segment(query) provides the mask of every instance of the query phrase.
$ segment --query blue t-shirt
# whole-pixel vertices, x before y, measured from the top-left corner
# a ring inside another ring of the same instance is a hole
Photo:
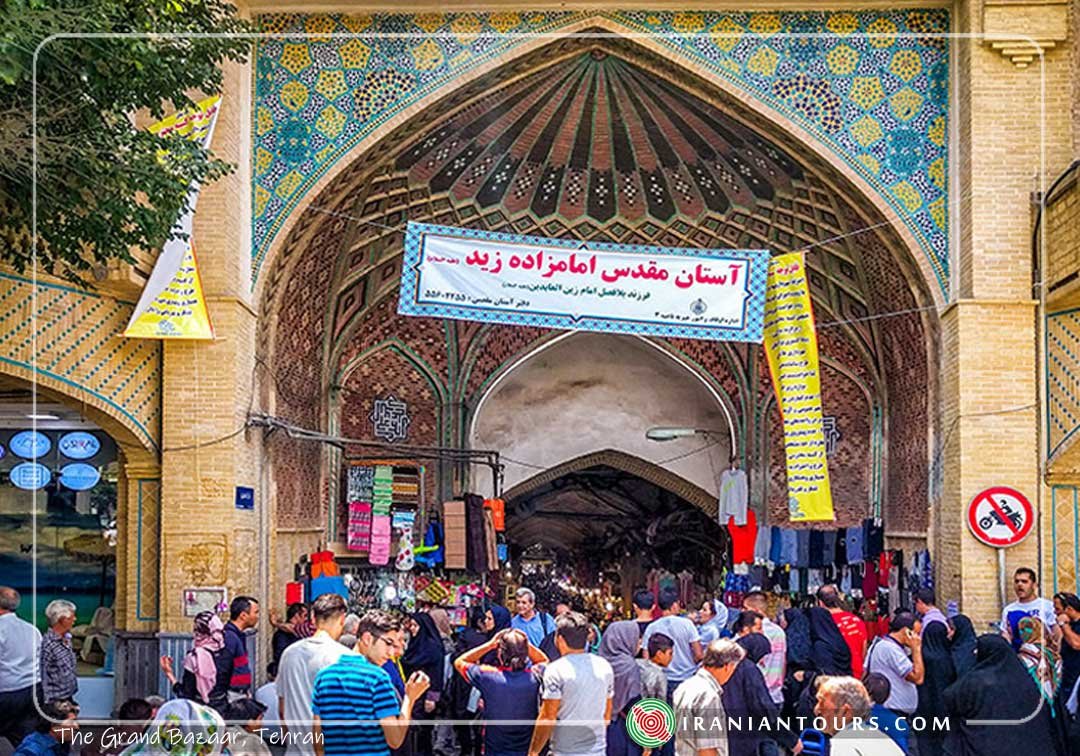
[[[650,638],[658,632],[670,637],[674,644],[672,660],[666,671],[668,680],[674,682],[682,682],[693,676],[698,668],[698,663],[694,660],[691,644],[701,640],[696,626],[688,618],[672,615],[659,618],[649,625],[642,638],[642,647],[647,648]]]
[[[315,681],[312,697],[312,713],[324,720],[321,724],[325,754],[345,756],[389,756],[390,750],[378,720],[401,713],[398,699],[388,674],[361,655],[345,655],[337,662],[319,672]],[[332,725],[333,720],[347,720],[348,724]],[[355,720],[369,720],[362,723]]]
[[[539,648],[541,643],[547,635],[555,630],[555,624],[550,615],[544,612],[536,612],[530,620],[526,620],[516,613],[511,620],[511,628],[523,631],[532,646]]]
[[[889,736],[905,754],[908,753],[909,726],[905,718],[876,702],[871,708],[871,718],[876,721],[877,729]]]
[[[37,732],[32,732],[22,741],[14,752],[13,756],[63,756],[70,753],[70,747],[60,743],[50,735]]]
[[[465,669],[467,679],[479,690],[484,701],[484,718],[490,720],[528,720],[534,723],[539,711],[538,700],[544,665],[536,665],[525,670],[513,671],[485,665],[472,664]],[[484,726],[484,756],[524,756],[528,751],[533,731],[533,724],[524,725]]]

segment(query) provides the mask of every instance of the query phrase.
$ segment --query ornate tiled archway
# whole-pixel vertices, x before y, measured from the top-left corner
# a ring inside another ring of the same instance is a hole
[[[881,500],[905,511],[902,522],[926,522],[926,485],[906,490],[889,475],[884,463],[915,471],[928,467],[933,395],[928,369],[936,349],[936,320],[919,314],[935,297],[902,237],[845,175],[745,102],[733,99],[709,80],[629,39],[557,39],[461,87],[395,129],[336,176],[320,194],[316,208],[303,212],[261,284],[263,301],[262,349],[269,355],[277,413],[307,427],[342,428],[351,416],[350,435],[365,433],[366,412],[348,406],[349,397],[370,404],[381,385],[416,397],[429,434],[422,443],[467,446],[469,421],[490,377],[545,338],[536,330],[400,317],[396,313],[402,231],[407,219],[539,235],[699,247],[761,246],[782,251],[811,250],[807,256],[823,354],[872,392],[849,423],[850,439],[883,439],[885,427],[902,454],[888,455],[885,442],[843,458],[860,468],[845,496],[846,519],[858,520]],[[669,339],[664,345],[730,396],[741,447],[757,444],[768,382],[752,349]],[[336,475],[328,473],[321,487],[301,471],[334,468],[334,461],[309,448],[274,456],[287,509],[335,497]],[[392,342],[409,347],[406,362],[377,347]],[[457,472],[440,476],[450,496],[465,479]],[[312,516],[299,510],[279,514],[281,521],[296,522]],[[348,381],[340,376],[360,358],[365,368]],[[766,449],[754,452],[767,464],[783,464]],[[440,387],[437,399],[421,384],[432,376]]]
[[[947,11],[921,9],[895,12],[707,13],[649,12],[446,14],[367,16],[265,16],[260,20],[270,37],[259,46],[256,82],[254,181],[253,278],[286,246],[289,237],[311,225],[301,217],[354,161],[406,119],[428,108],[450,90],[464,88],[486,72],[547,45],[553,37],[588,31],[629,37],[769,114],[855,183],[899,228],[913,250],[918,248],[923,277],[938,302],[946,298],[949,267],[947,236],[947,52],[943,40],[933,36],[949,29]]]

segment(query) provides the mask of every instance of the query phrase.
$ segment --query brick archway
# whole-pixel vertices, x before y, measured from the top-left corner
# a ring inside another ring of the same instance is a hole
[[[606,466],[634,475],[674,494],[697,507],[711,517],[715,517],[717,512],[717,500],[713,495],[682,477],[646,460],[615,450],[607,449],[578,457],[544,471],[504,492],[503,497],[507,502],[522,497],[570,473],[598,466]]]

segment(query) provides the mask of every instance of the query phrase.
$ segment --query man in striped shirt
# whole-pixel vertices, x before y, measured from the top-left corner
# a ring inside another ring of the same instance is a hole
[[[314,717],[315,753],[319,756],[389,756],[391,748],[399,748],[405,740],[410,723],[414,703],[422,699],[431,682],[422,672],[415,672],[405,684],[405,695],[399,702],[389,676],[381,667],[390,659],[392,650],[402,642],[402,622],[386,611],[372,610],[361,616],[356,649],[361,655],[345,655],[317,675],[312,696],[312,710]]]
[[[746,594],[743,603],[743,608],[763,614],[762,632],[769,641],[771,652],[760,660],[759,664],[772,700],[779,705],[783,703],[783,685],[785,677],[786,652],[787,648],[785,631],[768,617],[768,602],[766,594],[758,589]]]
[[[242,697],[251,697],[252,672],[247,651],[246,631],[257,626],[259,619],[259,602],[251,596],[237,596],[230,604],[230,619],[223,629],[224,647],[214,655],[216,670],[216,682],[209,695],[209,704],[224,716],[230,702]]]

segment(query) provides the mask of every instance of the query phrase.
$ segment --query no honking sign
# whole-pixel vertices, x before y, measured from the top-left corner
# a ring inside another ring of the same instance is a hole
[[[1014,489],[1001,486],[986,489],[975,496],[969,505],[967,513],[968,526],[974,536],[984,544],[998,548],[1005,548],[1013,546],[1024,540],[1031,532],[1034,522],[1034,508],[1028,499],[1022,494]]]

